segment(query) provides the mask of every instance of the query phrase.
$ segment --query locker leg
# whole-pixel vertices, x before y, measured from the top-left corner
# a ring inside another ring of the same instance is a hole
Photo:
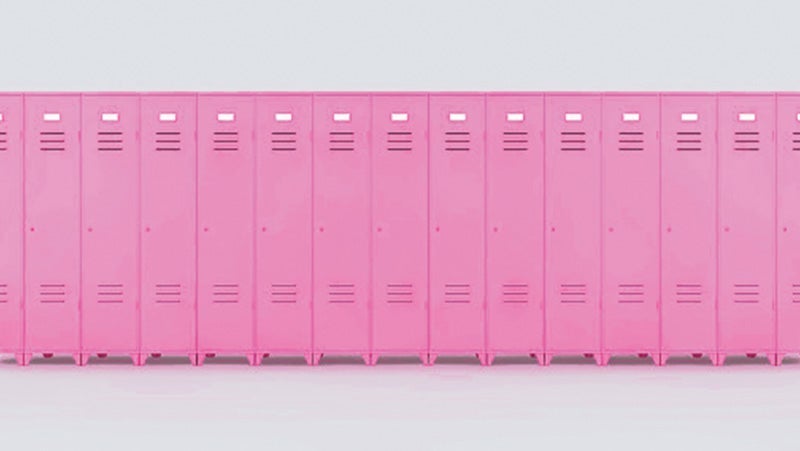
[[[783,356],[779,354],[775,353],[768,353],[767,356],[769,361],[772,366],[780,366],[782,362],[783,358]]]
[[[322,354],[314,353],[306,353],[305,355],[305,359],[308,365],[312,366],[316,366],[319,365],[320,360],[322,356]]]
[[[248,362],[250,366],[257,366],[261,364],[261,357],[259,353],[249,353],[251,354],[247,354],[247,356]]]
[[[552,354],[545,353],[541,353],[539,358],[539,362],[541,366],[550,366],[550,365],[552,361]]]
[[[433,366],[438,356],[437,354],[433,353],[429,353],[428,356],[428,362],[426,366]]]
[[[666,365],[669,355],[665,353],[658,353],[660,354],[655,354],[653,355],[653,359],[657,367],[658,366],[662,366]]]
[[[713,353],[715,354],[710,354],[711,359],[714,366],[720,366],[724,365],[725,358],[725,354],[719,353]]]
[[[147,356],[146,354],[138,353],[134,353],[136,354],[131,354],[131,357],[133,361],[134,366],[142,366],[145,364]]]
[[[190,354],[190,358],[193,366],[202,366],[203,362],[204,362],[205,356],[204,354],[196,353],[194,354]]]
[[[495,359],[495,354],[493,353],[487,353],[486,356],[486,366],[491,366],[493,363]]]
[[[491,362],[490,363],[489,355],[486,353],[476,353],[476,356],[480,362],[481,366],[489,366]]]
[[[16,362],[21,366],[28,366],[30,363],[32,356],[32,354],[28,353],[16,353],[15,356]]]
[[[364,354],[363,353],[362,358],[367,366],[373,366],[377,363],[378,355],[374,354]]]
[[[76,353],[72,355],[75,362],[78,366],[86,366],[90,357],[89,354],[80,353]]]
[[[602,366],[607,366],[610,358],[610,354],[600,353],[594,355],[597,365]]]

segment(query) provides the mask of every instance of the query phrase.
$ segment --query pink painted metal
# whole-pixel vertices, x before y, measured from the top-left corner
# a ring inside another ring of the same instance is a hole
[[[661,242],[661,294],[662,298],[661,321],[661,352],[663,360],[674,354],[708,354],[716,363],[716,269],[716,229],[717,157],[716,136],[716,97],[709,95],[675,95],[662,95],[661,102],[662,157],[661,162],[661,213],[662,217]]]
[[[722,358],[729,354],[765,354],[773,360],[775,351],[775,181],[775,95],[720,95],[719,100],[719,190],[718,197],[719,219],[719,303],[718,307],[719,329],[719,352]]]
[[[486,364],[485,330],[485,95],[431,95],[430,100],[430,263],[430,362],[442,354],[476,354]]]
[[[660,364],[659,331],[660,280],[659,273],[659,196],[660,182],[659,99],[657,95],[611,95],[603,97],[603,280],[602,285],[603,353],[607,355],[624,354],[650,354]]]
[[[487,253],[487,350],[490,361],[494,355],[521,354],[534,354],[540,357],[543,350],[544,318],[544,267],[543,263],[544,247],[543,225],[544,209],[544,149],[543,145],[544,123],[543,95],[488,95],[487,100],[487,177],[486,181]]]
[[[81,256],[83,353],[132,354],[135,362],[139,363],[139,194],[140,190],[139,111],[139,97],[131,95],[106,96],[100,95],[84,95],[82,105],[82,251]]]
[[[23,97],[19,95],[0,95],[0,209],[3,213],[0,223],[0,286],[0,352],[22,356],[23,352],[23,242],[23,214],[24,210],[23,185]]]
[[[800,201],[800,156],[800,95],[779,95],[777,99],[777,317],[777,351],[779,364],[783,355],[790,353],[795,354],[800,353],[800,276],[800,221],[800,209],[797,205]]]
[[[312,240],[312,99],[312,95],[284,96],[277,95],[257,98],[256,141],[256,200],[256,244],[257,262],[256,266],[257,350],[259,354],[296,354],[311,356],[311,306],[312,298],[311,274]]]
[[[196,95],[148,95],[141,98],[141,230],[141,353],[146,354],[193,355],[196,349],[195,315],[196,311],[196,172],[197,168],[196,121]]]
[[[254,249],[255,165],[254,136],[255,104],[253,96],[221,95],[210,94],[198,96],[197,120],[198,124],[198,257],[197,290],[198,364],[202,362],[203,356],[218,354],[245,354],[254,363],[255,336],[254,331]]]
[[[370,165],[370,126],[371,118],[370,97],[366,95],[316,95],[314,101],[314,177],[313,182],[314,222],[314,270],[314,356],[312,363],[322,354],[362,354],[368,363],[372,362],[370,339],[370,311],[372,302],[370,252],[371,243],[370,222],[370,192],[371,188]]]
[[[601,351],[600,307],[601,285],[601,128],[602,98],[597,95],[565,95],[545,97],[546,124],[545,173],[545,225],[546,229],[545,284],[546,331],[544,364],[548,363],[552,355],[565,354],[592,354],[600,364],[606,363]]]
[[[373,354],[421,354],[424,362],[427,358],[428,324],[428,144],[426,133],[428,125],[428,100],[426,95],[375,95],[373,99],[372,122],[372,232],[373,247],[372,258],[373,282]]]

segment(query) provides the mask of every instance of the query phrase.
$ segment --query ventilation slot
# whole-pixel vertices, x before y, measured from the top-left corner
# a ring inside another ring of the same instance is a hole
[[[529,285],[522,283],[510,283],[502,285],[502,303],[519,304],[525,304],[529,302]]]
[[[389,131],[387,134],[387,151],[394,152],[408,152],[412,151],[413,145],[413,134],[409,131]]]
[[[40,132],[40,151],[49,152],[61,152],[65,151],[65,143],[64,132]]]
[[[271,133],[271,151],[276,152],[293,152],[297,150],[296,143],[296,132],[290,131],[276,131]]]
[[[328,284],[329,303],[342,304],[350,304],[355,302],[355,284],[341,283]]]
[[[386,290],[387,300],[386,302],[390,304],[408,304],[413,303],[413,284],[407,283],[392,283],[387,285]]]
[[[49,304],[56,304],[65,303],[66,291],[66,284],[51,283],[39,285],[39,299],[40,303]]]
[[[645,290],[643,284],[627,283],[618,285],[618,303],[623,304],[637,304],[644,303]]]
[[[239,285],[232,283],[220,283],[212,285],[212,302],[222,304],[234,304],[239,302]]]
[[[340,152],[350,152],[355,151],[354,142],[355,144],[354,132],[348,131],[334,131],[329,133],[329,151]]]
[[[270,288],[269,297],[271,303],[280,304],[292,304],[297,303],[297,286],[293,283],[280,283],[276,284],[271,284]]]
[[[97,303],[102,304],[116,304],[123,303],[123,284],[111,283],[97,284]]]
[[[7,149],[7,132],[4,131],[0,131],[0,152],[8,150]]]
[[[759,136],[759,132],[751,131],[745,132],[735,132],[734,151],[754,152],[760,150],[759,145],[760,141]]]
[[[155,294],[155,302],[162,304],[176,304],[181,303],[181,297],[182,293],[181,288],[181,284],[173,283],[164,283],[162,284],[156,284],[154,292]]]
[[[528,143],[528,132],[524,131],[505,131],[503,134],[503,150],[510,152],[523,152],[529,150]]]
[[[470,284],[454,283],[456,284],[445,284],[444,289],[444,303],[470,303],[471,289]]]
[[[792,133],[792,151],[800,151],[800,132],[796,132],[798,131]],[[1,139],[3,137],[1,136],[0,136]]]
[[[470,142],[471,144],[470,132],[466,131],[449,131],[445,133],[445,151],[454,152],[466,152],[470,151]]]
[[[213,141],[214,145],[213,150],[216,152],[233,152],[238,151],[238,132],[234,131],[219,131],[214,133]]]
[[[181,133],[177,131],[160,131],[156,133],[156,151],[165,152],[177,152],[181,150]]]
[[[702,150],[702,132],[698,131],[678,131],[676,138],[676,150],[683,152],[698,152]]]
[[[560,302],[567,304],[581,304],[586,303],[586,297],[587,293],[586,284],[572,283],[560,285]]]
[[[561,151],[570,152],[581,152],[586,151],[586,145],[585,132],[577,131],[572,132],[561,132]]]
[[[637,152],[644,151],[643,142],[643,132],[639,131],[625,131],[619,132],[618,143],[618,150],[625,152]]]
[[[702,284],[694,283],[682,283],[680,284],[676,284],[676,303],[697,304],[702,303]]]
[[[734,303],[749,304],[755,304],[760,302],[759,296],[760,294],[760,285],[749,283],[747,284],[734,284],[733,294],[734,296],[733,301]]]
[[[792,284],[792,303],[800,303],[800,284]],[[4,287],[0,287],[0,289],[4,289]]]
[[[123,140],[121,131],[108,131],[104,132],[100,131],[97,136],[98,151],[107,152],[119,152],[123,150]]]
[[[7,303],[9,302],[8,295],[8,288],[7,284],[3,283],[0,283],[0,303]]]

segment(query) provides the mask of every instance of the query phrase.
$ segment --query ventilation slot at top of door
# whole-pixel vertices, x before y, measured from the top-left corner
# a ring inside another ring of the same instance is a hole
[[[156,146],[155,150],[161,152],[179,152],[181,149],[181,132],[177,131],[158,131],[156,134]]]
[[[507,283],[502,285],[502,302],[510,304],[527,304],[529,301],[529,285],[524,283]]]
[[[121,152],[123,149],[123,133],[120,131],[99,131],[97,135],[97,150],[101,152]]]
[[[760,150],[760,143],[759,132],[755,131],[736,131],[734,139],[734,151],[743,152],[756,152]]]
[[[560,150],[566,152],[581,152],[586,151],[586,139],[585,132],[581,131],[563,131],[561,134],[560,143],[561,145]]]
[[[739,283],[733,285],[733,302],[739,304],[756,304],[760,302],[760,285],[755,283]]]
[[[471,141],[470,132],[466,131],[447,131],[445,134],[445,151],[452,152],[466,152],[470,151],[470,147]]]
[[[212,302],[219,304],[235,304],[239,302],[239,284],[233,283],[218,283],[212,285]]]
[[[7,303],[9,302],[8,293],[8,285],[5,283],[0,283],[0,304]]]
[[[678,131],[676,134],[676,150],[682,152],[698,152],[702,151],[703,141],[702,131]]]
[[[336,152],[350,152],[355,151],[355,136],[353,131],[333,131],[329,133],[329,151]]]
[[[583,283],[566,283],[560,285],[560,303],[569,304],[582,304],[586,303],[587,293],[587,286]]]
[[[123,303],[123,299],[124,293],[123,284],[117,283],[102,283],[97,285],[97,303],[102,304],[116,304]]]
[[[274,283],[270,285],[269,298],[271,303],[278,304],[293,304],[297,303],[297,285],[294,283]]]
[[[792,151],[800,151],[800,131],[795,131],[793,132],[792,133]],[[1,139],[3,137],[1,136],[0,136]]]
[[[702,303],[703,287],[701,283],[677,283],[675,289],[675,301],[679,304],[697,304]]]
[[[625,283],[623,284],[618,284],[618,303],[623,304],[640,304],[645,302],[645,288],[643,284],[635,283]]]
[[[510,152],[524,152],[529,150],[528,131],[503,131],[503,151]]]
[[[0,152],[7,151],[7,132],[3,131],[0,131]]]
[[[389,131],[387,134],[387,151],[394,152],[410,152],[413,148],[413,133],[410,131]]]
[[[62,304],[66,302],[66,284],[60,283],[45,283],[39,285],[39,302],[45,304]]]
[[[386,287],[386,302],[390,304],[409,304],[413,303],[413,284],[409,283],[389,283]]]
[[[444,303],[463,304],[471,303],[471,285],[466,283],[452,283],[444,285]]]
[[[618,138],[618,150],[622,152],[639,152],[644,151],[644,142],[643,137],[644,133],[640,131],[620,131]]]
[[[62,152],[66,150],[65,145],[65,133],[61,131],[41,131],[39,140],[40,146],[40,151],[49,152]]]
[[[271,151],[276,152],[295,152],[297,149],[296,132],[292,131],[271,131],[270,146]]]
[[[181,289],[181,284],[177,283],[160,283],[155,285],[154,295],[155,293],[155,302],[161,304],[177,304],[181,303],[182,290]]]
[[[792,297],[791,296],[792,303],[800,303],[800,283],[795,283],[791,285],[793,286],[791,291]]]
[[[355,297],[356,293],[355,284],[349,283],[333,283],[328,285],[329,303],[338,304],[350,304],[355,303]]]
[[[238,132],[234,131],[214,131],[213,143],[214,145],[213,150],[216,152],[235,152],[239,150],[238,145]]]

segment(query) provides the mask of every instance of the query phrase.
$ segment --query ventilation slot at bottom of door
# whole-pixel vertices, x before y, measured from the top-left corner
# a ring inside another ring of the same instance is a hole
[[[62,304],[66,302],[66,285],[62,283],[47,283],[39,285],[39,302],[45,304]]]
[[[633,283],[618,284],[618,303],[623,304],[640,304],[645,302],[645,289],[643,284]]]
[[[355,303],[355,297],[356,293],[355,284],[349,283],[334,283],[328,285],[329,303],[338,304],[350,304]]]
[[[760,297],[760,285],[752,283],[741,283],[739,284],[734,284],[733,289],[733,302],[739,304],[756,304],[760,302],[759,295]]]
[[[529,285],[522,283],[508,283],[502,285],[502,302],[510,304],[527,304],[529,301]]]
[[[270,303],[277,304],[293,304],[297,303],[297,285],[294,283],[275,283],[270,285],[269,297]]]
[[[102,304],[118,304],[123,303],[123,297],[124,293],[123,284],[115,283],[103,283],[97,285],[97,303]]]
[[[5,283],[0,283],[0,304],[7,303],[9,302],[8,293],[8,285]]]
[[[467,304],[471,302],[471,285],[464,283],[451,283],[449,284],[445,284],[444,289],[444,302],[454,304]]]
[[[680,283],[675,286],[676,303],[681,304],[697,304],[702,303],[702,297],[703,289],[702,284],[696,283]]]
[[[560,285],[560,303],[569,304],[586,304],[587,288],[586,284],[580,283],[568,283]]]
[[[239,285],[235,283],[219,283],[212,286],[212,302],[219,304],[235,304],[239,302]]]
[[[413,303],[413,284],[409,283],[391,283],[386,285],[386,293],[387,297],[386,302],[389,304],[408,304]]]
[[[177,283],[162,283],[160,284],[156,284],[154,292],[155,296],[155,302],[161,304],[177,304],[181,303],[181,297],[182,293],[181,288],[181,284]]]

